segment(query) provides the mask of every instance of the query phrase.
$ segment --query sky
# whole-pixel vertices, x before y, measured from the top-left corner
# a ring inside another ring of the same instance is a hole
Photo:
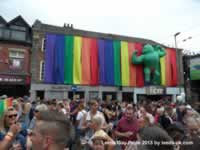
[[[19,15],[21,15],[31,26],[37,18],[39,20],[43,23],[60,26],[62,26],[66,23],[73,24],[74,28],[79,29],[113,34],[117,34],[126,36],[137,37],[153,40],[167,46],[175,47],[174,36],[175,33],[180,32],[180,34],[176,37],[177,41],[177,47],[182,48],[189,51],[200,52],[200,0],[125,0],[121,1],[117,0],[0,0],[0,14],[5,20],[9,21]]]

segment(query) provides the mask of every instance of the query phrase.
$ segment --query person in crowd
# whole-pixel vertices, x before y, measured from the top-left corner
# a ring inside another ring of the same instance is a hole
[[[138,131],[139,127],[138,125],[138,121],[136,115],[135,109],[133,105],[132,104],[128,104],[125,111],[125,115],[120,119],[115,130],[115,136],[120,140],[127,143],[130,141],[136,141],[137,139],[136,135]],[[126,146],[122,145],[122,148],[125,149],[125,147]]]
[[[40,116],[40,112],[43,111],[49,110],[48,109],[48,107],[44,104],[39,104],[41,105],[37,105],[35,108],[34,112],[34,116],[30,123],[29,128],[27,129],[32,130],[34,128],[37,118],[38,120]]]
[[[115,146],[115,143],[113,139],[109,136],[108,135],[106,132],[101,129],[102,121],[102,117],[98,115],[97,115],[93,117],[91,122],[91,126],[94,131],[94,133],[90,140],[90,145],[93,150],[114,150]]]
[[[63,103],[62,101],[57,103],[57,108],[58,112],[60,112],[64,114],[65,116],[66,114],[67,113]]]
[[[144,117],[148,117],[151,124],[154,124],[154,119],[153,115],[148,112],[147,112],[145,107],[141,106],[139,112],[138,111],[138,116],[139,118]]]
[[[164,107],[159,107],[161,108],[157,108],[154,116],[154,124],[158,124],[161,116],[164,114]]]
[[[70,118],[73,123],[74,125],[75,123],[76,118],[78,111],[78,104],[79,100],[76,98],[76,94],[73,99],[70,103]]]
[[[77,128],[76,133],[77,133],[77,137],[83,137],[84,136],[85,128],[83,126],[84,120],[86,119],[86,115],[87,113],[85,109],[83,108],[85,108],[84,103],[85,102],[81,101],[78,106],[78,113],[76,119],[76,124]]]
[[[19,103],[17,99],[16,99],[12,101],[12,107],[14,107],[16,109],[17,113],[17,120],[19,120],[19,119],[22,115],[22,108],[21,103]]]
[[[17,113],[16,109],[12,107],[8,107],[8,109],[6,110],[1,118],[0,123],[0,140],[1,142],[4,138],[5,137],[6,139],[6,135],[9,135],[9,132],[12,125],[18,124],[19,127],[20,125],[20,133],[19,131],[17,132],[19,133],[15,134],[15,138],[13,142],[17,143],[17,146],[24,150],[26,149],[26,135],[27,135],[26,131],[26,127],[24,125],[17,122]],[[13,136],[12,134],[11,136]],[[12,146],[14,146],[13,144]]]
[[[101,127],[103,129],[107,129],[111,128],[111,124],[108,125],[105,120],[105,118],[102,112],[98,111],[98,107],[99,105],[97,101],[95,100],[91,100],[90,103],[90,110],[87,112],[86,117],[83,124],[83,128],[87,129],[86,130],[86,139],[89,139],[93,134],[92,126],[91,122],[93,117],[97,115],[101,117],[102,118],[102,122]]]
[[[16,137],[20,131],[21,130],[21,126],[18,124],[12,124],[9,129],[9,130],[6,134],[2,140],[2,136],[0,133],[0,139],[1,137],[0,144],[0,149],[3,150],[11,149],[18,150],[22,149],[22,146],[19,144],[12,145],[14,144],[11,144],[15,141]],[[13,147],[14,146],[16,147]]]
[[[34,115],[34,111],[36,106],[36,102],[34,101],[32,101],[31,104],[31,108],[29,114],[29,120],[31,121],[33,119]]]
[[[169,106],[166,106],[164,111],[163,115],[160,116],[160,118],[159,122],[161,126],[165,129],[167,129],[170,125],[174,123],[173,119],[172,118],[173,109]]]
[[[36,122],[36,124],[31,135],[32,149],[33,150],[64,150],[66,147],[66,142],[67,144],[69,140],[74,137],[74,132],[73,127],[70,121],[66,117],[63,113],[61,113],[53,111],[41,111],[40,113],[40,117]]]
[[[165,141],[165,143],[170,142],[168,143],[172,142],[172,139],[165,130],[156,126],[149,126],[144,128],[138,132],[138,138],[141,143],[141,144],[138,145],[138,150],[174,150],[174,144],[164,144]],[[157,144],[155,143],[156,141],[157,143]]]
[[[139,118],[138,121],[138,125],[139,129],[142,129],[143,128],[151,125],[149,118],[146,116]]]
[[[200,145],[200,132],[199,127],[200,127],[197,120],[192,116],[184,116],[183,120],[185,127],[186,131],[185,135],[186,134],[183,140],[183,141],[188,142],[190,142],[190,144],[186,144],[181,146],[183,148],[181,149],[187,150],[187,149],[191,150],[195,150],[199,149]]]
[[[56,111],[57,109],[57,100],[55,99],[51,99],[53,100],[50,100],[48,107],[49,110],[52,111]]]
[[[70,103],[69,105],[70,100],[69,98],[67,102],[67,99],[65,102],[64,100],[64,105],[66,112],[67,119],[68,118],[70,118]]]
[[[30,118],[29,118],[31,107],[31,103],[27,103],[29,102],[25,103],[23,109],[22,110],[22,114],[18,121],[25,124],[27,128],[29,126],[30,122]]]

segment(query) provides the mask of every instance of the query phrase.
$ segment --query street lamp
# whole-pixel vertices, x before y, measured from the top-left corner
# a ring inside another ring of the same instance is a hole
[[[189,40],[193,38],[191,36],[187,37],[189,38],[183,39],[183,42],[187,42],[185,41]]]
[[[177,42],[176,37],[182,33],[180,32],[178,32],[174,34],[175,46],[176,52],[177,50]]]

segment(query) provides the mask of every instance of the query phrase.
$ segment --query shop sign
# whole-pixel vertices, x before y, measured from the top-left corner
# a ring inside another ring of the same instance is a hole
[[[52,88],[50,89],[57,90],[69,90],[69,87],[65,86],[54,85],[50,87]]]
[[[1,75],[0,76],[0,83],[5,83],[10,84],[8,83],[15,84],[25,84],[25,78],[23,77],[15,76]]]
[[[160,95],[165,94],[165,89],[161,87],[150,87],[146,88],[146,93],[149,95]]]

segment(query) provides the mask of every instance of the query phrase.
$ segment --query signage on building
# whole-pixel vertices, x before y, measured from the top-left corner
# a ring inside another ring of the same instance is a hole
[[[69,87],[68,86],[64,86],[55,85],[51,86],[51,89],[56,90],[69,90]]]
[[[163,87],[151,86],[149,87],[147,87],[146,90],[147,95],[160,95],[165,94],[165,89]]]
[[[0,83],[11,84],[25,84],[25,77],[18,76],[4,75],[0,75]]]

